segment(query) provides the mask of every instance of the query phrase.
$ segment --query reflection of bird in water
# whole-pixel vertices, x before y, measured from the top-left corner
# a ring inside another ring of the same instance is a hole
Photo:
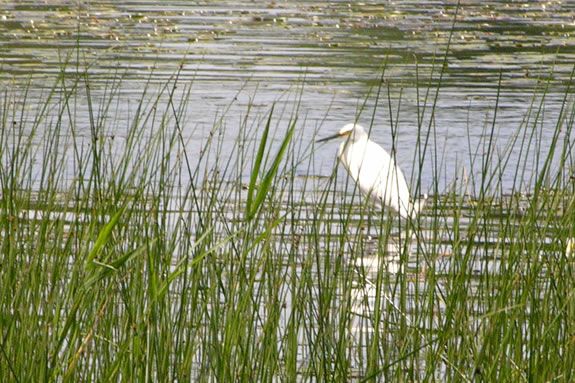
[[[402,218],[414,217],[423,209],[427,196],[416,201],[411,198],[408,186],[403,174],[393,158],[378,144],[370,140],[366,131],[360,124],[347,124],[336,134],[316,141],[321,142],[342,136],[346,140],[339,145],[338,158],[359,187],[360,191],[371,199],[379,206],[388,206],[398,212]]]

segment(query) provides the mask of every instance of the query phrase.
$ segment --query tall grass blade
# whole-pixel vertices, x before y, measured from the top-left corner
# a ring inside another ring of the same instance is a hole
[[[288,129],[270,168],[266,173],[257,190],[257,193],[253,205],[249,211],[248,216],[248,220],[251,220],[256,215],[264,200],[270,188],[272,182],[277,173],[282,159],[292,139],[295,127],[295,119]]]
[[[100,251],[108,241],[114,228],[118,223],[120,218],[125,211],[126,207],[124,206],[117,211],[111,218],[109,222],[103,227],[98,236],[94,244],[87,257],[86,262],[87,268],[90,269],[93,263]]]
[[[260,170],[262,164],[263,158],[267,143],[268,136],[274,109],[274,105],[273,104],[270,113],[260,140],[259,146],[250,177],[250,182],[248,188],[246,203],[246,216],[248,220],[251,219],[253,210],[252,205],[253,196],[255,191],[257,187],[257,181]]]

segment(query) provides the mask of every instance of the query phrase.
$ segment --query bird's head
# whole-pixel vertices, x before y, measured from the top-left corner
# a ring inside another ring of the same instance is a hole
[[[318,140],[315,142],[324,142],[333,139],[342,137],[347,139],[349,137],[353,142],[359,139],[368,136],[364,129],[361,125],[357,124],[349,123],[351,124],[347,124],[342,128],[335,134]]]

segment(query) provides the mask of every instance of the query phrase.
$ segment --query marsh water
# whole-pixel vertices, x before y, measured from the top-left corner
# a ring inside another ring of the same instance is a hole
[[[237,143],[238,126],[248,111],[264,120],[272,105],[287,112],[275,114],[279,128],[286,127],[292,110],[298,110],[297,135],[305,142],[331,133],[355,119],[367,126],[373,121],[372,139],[389,149],[394,146],[401,169],[409,176],[416,170],[417,131],[431,131],[429,149],[421,173],[421,193],[428,191],[439,178],[438,193],[446,192],[458,176],[481,173],[482,154],[492,134],[498,152],[504,152],[522,130],[532,107],[540,112],[532,152],[524,162],[526,176],[516,180],[517,170],[501,174],[501,192],[524,190],[528,193],[538,164],[537,153],[544,152],[551,142],[564,101],[571,100],[571,75],[575,61],[575,1],[461,1],[389,1],[384,2],[314,1],[95,1],[78,4],[74,1],[0,1],[0,82],[4,94],[13,89],[29,92],[22,108],[33,110],[44,99],[60,74],[89,73],[92,103],[108,96],[112,82],[118,93],[106,133],[121,140],[144,90],[149,98],[177,77],[179,89],[190,89],[182,128],[192,156],[200,149],[218,120],[222,119],[223,153]],[[364,255],[357,261],[358,283],[354,298],[358,333],[373,331],[366,316],[374,311],[374,291],[361,275],[377,272],[383,262],[391,275],[403,270],[412,273],[412,290],[423,280],[419,257],[399,263],[403,231],[397,230],[382,250],[377,231],[368,230],[350,247],[361,246]],[[494,226],[487,226],[472,244],[477,254],[469,266],[469,273],[497,273],[499,258],[495,244],[505,242]],[[439,237],[423,229],[417,238],[409,240],[407,255],[425,252],[425,245],[440,253],[432,267],[438,274],[451,272],[451,231],[442,231]],[[301,176],[328,176],[333,173],[336,143],[314,148],[311,166],[303,165]],[[80,100],[75,117],[77,133],[90,136],[91,112]],[[553,243],[554,233],[545,233],[538,239],[547,246],[550,254],[562,254],[562,244]],[[314,196],[300,196],[306,209],[313,210]],[[521,158],[511,150],[509,168],[517,169],[513,161]],[[285,292],[286,312],[291,307],[291,291]],[[436,218],[423,213],[423,228]],[[362,218],[358,217],[352,229],[362,231]],[[471,209],[463,211],[464,223],[473,214]],[[331,224],[336,232],[341,223],[336,218]],[[414,292],[410,308],[418,302]],[[304,217],[299,224],[303,227],[309,223]],[[544,108],[537,109],[544,98]]]
[[[25,87],[29,80],[36,84],[28,96],[29,104],[47,94],[39,89],[51,87],[60,72],[89,72],[94,100],[106,92],[112,80],[123,79],[119,84],[120,110],[113,115],[115,122],[111,134],[119,136],[144,89],[152,84],[164,84],[179,71],[179,86],[192,86],[184,128],[186,134],[198,140],[205,139],[214,123],[225,112],[227,122],[224,134],[233,142],[239,122],[249,109],[266,113],[274,102],[298,107],[299,134],[307,139],[333,132],[356,118],[366,126],[373,120],[373,138],[390,150],[394,125],[398,162],[407,174],[412,173],[418,126],[425,132],[432,126],[433,155],[429,155],[422,168],[422,190],[429,190],[432,183],[431,169],[440,169],[444,189],[462,168],[473,174],[469,153],[475,153],[488,135],[497,103],[495,134],[501,149],[513,138],[530,108],[545,94],[546,101],[537,144],[544,148],[550,140],[575,60],[575,2],[564,1],[509,2],[505,1],[465,1],[458,7],[456,1],[424,2],[407,0],[390,2],[304,1],[241,2],[229,1],[98,1],[78,4],[70,0],[41,3],[34,1],[2,2],[0,13],[0,80],[3,88]],[[336,144],[319,147],[314,154],[317,175],[331,174]],[[89,126],[88,112],[78,114],[78,127]],[[514,176],[504,175],[502,183],[509,188]],[[450,41],[445,70],[440,70]],[[430,113],[441,80],[432,119]],[[528,187],[531,181],[527,178],[521,187]],[[535,158],[527,166],[535,168]]]

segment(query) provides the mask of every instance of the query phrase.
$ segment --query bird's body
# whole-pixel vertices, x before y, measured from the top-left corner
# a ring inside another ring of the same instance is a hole
[[[406,179],[394,160],[381,146],[370,140],[366,131],[360,124],[347,124],[335,135],[319,141],[323,141],[337,137],[346,137],[345,141],[340,144],[338,155],[339,160],[356,183],[361,192],[381,207],[385,205],[395,210],[404,218],[415,217],[423,207],[425,200],[412,201]]]

